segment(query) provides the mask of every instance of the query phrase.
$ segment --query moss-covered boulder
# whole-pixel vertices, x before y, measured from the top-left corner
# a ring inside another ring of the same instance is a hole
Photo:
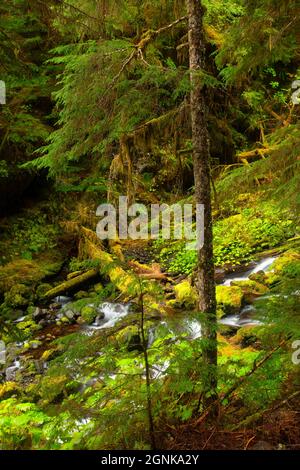
[[[43,299],[44,294],[52,288],[51,284],[47,283],[41,283],[37,288],[35,294],[36,299],[38,300]]]
[[[279,282],[284,278],[292,279],[300,277],[300,252],[290,250],[284,253],[276,259],[272,266],[272,270],[267,273],[267,281],[266,281],[269,286],[273,286]]]
[[[41,360],[45,362],[48,362],[54,359],[59,356],[62,352],[62,348],[58,346],[57,346],[44,351],[41,357]]]
[[[10,292],[5,293],[4,300],[5,298],[5,302],[9,307],[16,308],[25,308],[29,305],[30,301],[31,292],[29,288],[26,286],[22,284],[16,284],[8,291]]]
[[[237,345],[242,346],[240,347],[244,348],[251,346],[255,346],[257,347],[260,345],[259,334],[261,328],[256,326],[248,325],[239,329],[236,334],[232,339],[232,342]]]
[[[262,295],[265,295],[269,290],[269,288],[263,284],[260,283],[254,280],[250,280],[238,281],[233,281],[231,282],[231,286],[236,286],[241,288],[243,292],[244,296],[244,300],[248,303],[252,303],[256,298]]]
[[[173,302],[172,306],[174,307],[185,308],[195,308],[197,303],[197,294],[195,288],[193,288],[188,280],[185,280],[174,286],[174,291],[176,299],[176,302]]]
[[[79,291],[75,294],[74,295],[74,299],[77,300],[83,299],[89,297],[89,293],[85,291],[81,290]]]
[[[97,310],[92,306],[86,306],[81,309],[81,316],[87,324],[92,324],[97,316],[98,314]]]
[[[93,290],[96,294],[101,295],[103,291],[104,287],[103,287],[102,283],[98,283],[93,286]]]
[[[259,271],[256,273],[254,273],[249,276],[249,280],[258,282],[259,283],[263,285],[265,285],[267,282],[267,276],[265,272],[263,271]]]
[[[230,314],[235,314],[239,312],[242,306],[243,298],[244,294],[242,289],[238,286],[225,286],[221,285],[216,287],[216,296],[218,311],[218,317],[220,318],[223,316]]]
[[[60,271],[63,262],[59,255],[51,253],[52,254],[46,254],[34,260],[29,260],[20,258],[10,262],[0,267],[0,294],[9,291],[14,286],[21,283],[29,286],[36,285],[48,276],[54,275]],[[56,255],[58,259],[54,259]]]
[[[17,328],[22,332],[22,336],[25,338],[29,338],[33,336],[33,334],[41,329],[41,326],[37,325],[32,319],[25,320],[17,324]]]

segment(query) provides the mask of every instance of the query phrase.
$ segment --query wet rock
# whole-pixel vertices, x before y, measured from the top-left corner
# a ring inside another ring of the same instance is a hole
[[[235,281],[231,282],[231,286],[237,286],[241,288],[243,292],[244,296],[244,300],[248,303],[250,303],[254,302],[256,298],[269,292],[269,288],[262,284],[253,280],[246,280],[244,281]]]
[[[17,373],[19,372],[20,368],[20,362],[19,360],[15,360],[13,364],[9,367],[6,368],[5,373],[5,378],[7,382],[15,382]]]
[[[241,308],[243,300],[243,292],[240,286],[228,286],[222,285],[216,287],[216,297],[218,308],[218,317],[221,318],[225,315],[234,314],[239,312]]]
[[[102,312],[100,312],[95,319],[94,324],[98,326],[100,326],[102,322],[102,321],[105,317],[105,314]]]
[[[88,292],[82,290],[78,292],[74,295],[74,299],[77,300],[78,300],[89,297],[89,296]]]
[[[67,309],[64,313],[64,315],[67,319],[72,320],[77,316],[78,316],[78,313],[76,313],[73,311],[69,309],[68,311]]]
[[[59,305],[61,304],[55,303],[51,303],[49,306],[49,310],[54,311],[59,310],[61,306]]]
[[[48,313],[48,310],[37,307],[33,313],[32,314],[32,319],[37,323],[46,317]]]
[[[91,324],[93,323],[98,313],[96,309],[94,307],[90,306],[86,306],[82,308],[81,313],[82,318],[84,319],[86,323]]]
[[[9,292],[7,292],[4,296],[5,303],[10,307],[15,308],[24,308],[28,306],[30,302],[30,297],[31,293],[30,289],[26,286],[22,284],[16,284],[11,288]]]

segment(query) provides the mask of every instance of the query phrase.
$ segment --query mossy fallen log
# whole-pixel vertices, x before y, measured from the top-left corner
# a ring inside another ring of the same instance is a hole
[[[128,298],[132,298],[141,294],[141,286],[139,276],[132,272],[126,271],[112,255],[104,250],[95,233],[88,229],[82,227],[82,231],[83,239],[81,243],[81,252],[88,258],[99,261],[100,273],[108,276],[110,280],[119,291]],[[149,281],[146,286],[144,282],[143,288],[147,294],[156,296],[157,292],[157,284]]]
[[[100,261],[100,272],[108,276],[110,280],[117,288],[122,294],[126,294],[128,296],[134,296],[139,294],[140,288],[139,284],[136,277],[132,274],[127,272],[120,266],[117,263],[111,255],[100,248],[86,237],[85,244],[85,251],[89,258]]]
[[[91,279],[95,278],[95,277],[99,276],[99,268],[94,268],[80,275],[66,281],[51,289],[45,293],[43,297],[46,299],[50,299],[60,295],[70,290],[72,290]]]

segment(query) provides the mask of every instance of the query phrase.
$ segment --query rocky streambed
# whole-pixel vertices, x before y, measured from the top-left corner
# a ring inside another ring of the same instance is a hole
[[[136,305],[129,302],[125,303],[105,301],[82,291],[76,299],[66,296],[58,296],[51,300],[48,306],[36,307],[31,307],[29,313],[21,316],[14,321],[11,330],[11,338],[19,332],[19,338],[7,344],[5,362],[2,367],[1,380],[8,382],[20,381],[24,383],[30,382],[36,374],[43,374],[49,363],[59,352],[53,343],[58,338],[75,333],[91,336],[102,333],[121,324],[120,329],[126,331],[125,337],[128,350],[142,350],[139,328],[140,313],[136,311]],[[270,291],[265,282],[267,274],[276,258],[267,256],[250,269],[229,274],[223,282],[217,286],[219,324],[234,329],[261,324],[255,317],[255,300]],[[201,337],[201,325],[197,317],[187,312],[186,300],[181,298],[183,310],[173,311],[171,315],[163,315],[159,312],[154,313],[152,320],[146,324],[148,349],[153,343],[160,328],[164,328],[171,337],[178,338],[182,336],[191,340]],[[166,360],[156,367],[161,371],[166,367]],[[123,324],[122,323],[127,317],[131,318]]]

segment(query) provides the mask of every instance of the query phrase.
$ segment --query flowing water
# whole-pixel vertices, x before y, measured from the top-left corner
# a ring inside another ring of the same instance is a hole
[[[242,273],[238,273],[240,274],[238,275],[235,273],[229,274],[226,278],[226,279],[222,285],[229,286],[232,281],[243,281],[248,280],[249,276],[253,274],[257,273],[260,271],[267,271],[276,259],[275,257],[268,257],[263,259],[254,267],[255,268],[249,270],[249,269]]]
[[[96,320],[94,324],[83,328],[86,334],[91,334],[95,331],[112,327],[122,318],[126,317],[130,311],[130,304],[113,303],[109,302],[105,302],[98,307],[99,311],[104,314],[104,317]],[[252,318],[255,313],[255,307],[252,305],[248,305],[243,308],[239,314],[226,316],[219,323],[229,326],[238,327],[249,325],[257,325],[261,322]],[[189,338],[193,340],[201,337],[201,327],[200,322],[195,319],[190,319],[184,318],[179,321],[179,327],[174,328],[173,322],[168,323],[168,329],[176,336],[181,333],[187,333]],[[267,271],[276,259],[275,257],[268,257],[263,259],[253,268],[242,273],[233,273],[227,276],[226,281],[221,285],[230,286],[231,281],[242,281],[248,280],[249,276],[260,271]],[[156,328],[152,328],[148,333],[148,348],[152,345],[155,339],[155,332]],[[57,300],[63,301],[65,306],[69,298],[58,298]],[[161,325],[166,324],[166,322],[160,322]]]
[[[261,322],[252,318],[256,311],[255,307],[252,305],[246,305],[239,314],[226,316],[220,320],[221,324],[234,327],[241,327],[251,325],[257,325],[261,324]],[[253,269],[245,271],[243,274],[239,273],[239,275],[234,274],[230,274],[222,285],[230,286],[231,282],[236,281],[244,281],[248,280],[250,275],[263,271],[267,272],[276,259],[276,257],[268,257],[261,260]]]

